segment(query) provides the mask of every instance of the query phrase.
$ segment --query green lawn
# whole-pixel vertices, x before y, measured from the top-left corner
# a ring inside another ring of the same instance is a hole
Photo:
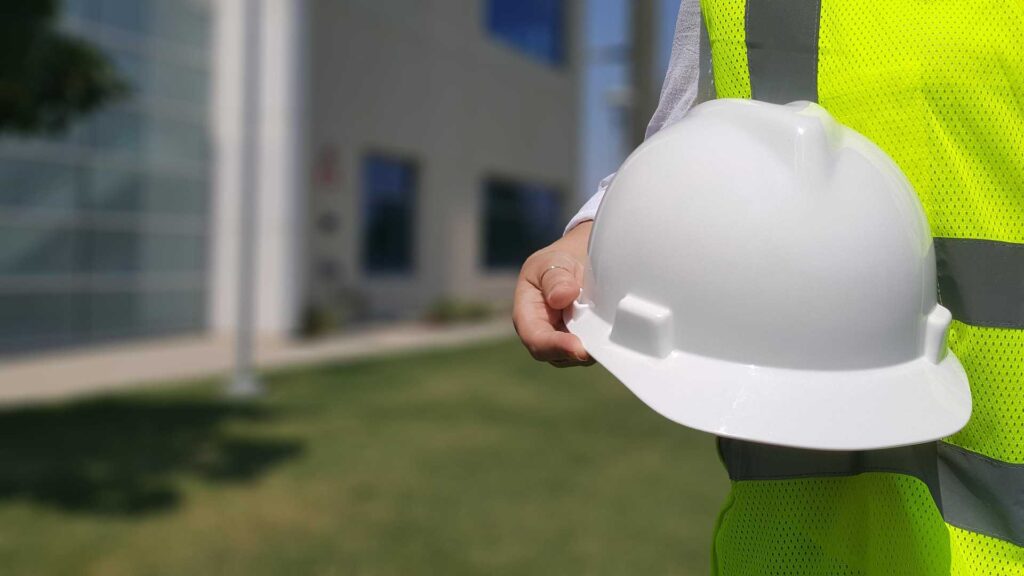
[[[684,429],[652,413],[600,368],[558,370],[533,362],[516,342],[505,342],[460,350],[405,356],[355,365],[294,370],[269,375],[267,398],[248,405],[223,401],[214,382],[59,405],[0,411],[0,574],[186,575],[337,574],[341,575],[478,574],[707,574],[711,528],[728,485],[709,436]]]

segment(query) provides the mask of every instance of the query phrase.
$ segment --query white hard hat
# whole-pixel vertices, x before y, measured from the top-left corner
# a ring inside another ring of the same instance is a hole
[[[957,432],[968,420],[972,404],[965,371],[945,343],[952,315],[936,301],[935,256],[925,214],[908,180],[884,151],[813,103],[799,102],[783,106],[748,100],[715,100],[696,107],[682,121],[652,137],[627,159],[609,187],[593,226],[583,291],[565,320],[570,331],[579,336],[589,353],[653,409],[675,422],[722,436],[793,447],[841,450],[877,449],[931,441]]]

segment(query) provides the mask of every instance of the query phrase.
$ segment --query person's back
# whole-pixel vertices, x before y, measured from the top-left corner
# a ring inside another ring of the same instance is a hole
[[[752,0],[682,0],[670,70],[648,135],[682,118],[700,97],[754,98],[778,102],[804,99],[818,102],[843,123],[866,135],[895,159],[915,187],[929,217],[938,255],[940,300],[955,316],[949,345],[968,369],[975,408],[967,427],[946,441],[914,447],[893,466],[874,466],[877,454],[849,453],[838,467],[834,456],[736,441],[720,441],[720,452],[735,484],[716,527],[714,562],[718,574],[1024,574],[1024,62],[1024,4],[983,0],[873,0],[812,2]],[[558,311],[570,304],[579,288],[589,229],[604,187],[571,222],[565,238],[527,260],[517,287],[515,321],[521,337],[535,357],[563,366],[591,362],[578,340],[564,332]]]

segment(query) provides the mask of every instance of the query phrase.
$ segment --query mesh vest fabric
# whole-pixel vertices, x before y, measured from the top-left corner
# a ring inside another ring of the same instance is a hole
[[[872,139],[898,162],[919,194],[936,237],[981,239],[1024,244],[1024,18],[1024,3],[985,0],[821,0],[818,42],[817,100],[839,120]],[[1024,575],[1024,547],[944,523],[926,485],[915,478],[896,474],[870,473],[840,478],[804,478],[736,482],[715,531],[714,570],[721,575],[776,574]],[[1024,463],[1024,330],[968,325],[955,320],[949,343],[968,371],[975,405],[970,423],[947,442],[1003,462]],[[746,98],[752,96],[745,35],[746,0],[702,0],[702,10],[711,46],[716,96]]]

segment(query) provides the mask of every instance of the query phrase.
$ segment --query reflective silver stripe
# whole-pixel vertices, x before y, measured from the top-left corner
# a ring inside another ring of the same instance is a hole
[[[745,29],[752,98],[775,103],[786,103],[797,100],[817,101],[817,71],[820,0],[747,0]]]
[[[974,239],[934,238],[940,302],[951,311],[955,319],[970,325],[1005,328],[1024,328],[1024,244]]]
[[[1024,546],[1024,464],[1015,464],[998,461],[953,445],[941,443],[939,450],[939,468],[943,515],[947,523],[969,531],[1008,541],[1018,546]]]
[[[851,476],[869,472],[882,472],[904,474],[920,479],[927,485],[946,522],[966,530],[1024,546],[1024,464],[1007,463],[943,442],[937,442],[892,449],[850,452],[838,452],[794,449],[721,438],[718,442],[720,454],[731,479],[735,481],[764,480]]]
[[[870,472],[880,472],[904,474],[918,478],[926,484],[937,504],[941,506],[937,460],[937,448],[934,442],[890,449],[863,451],[831,451],[809,450],[768,445],[732,439],[718,438],[719,452],[730,478],[735,481],[748,480],[773,480],[803,478],[850,476]]]
[[[714,84],[712,57],[709,35],[707,29],[706,24],[701,13],[698,62],[699,67],[697,100],[695,104],[710,100],[717,97],[716,90]]]

